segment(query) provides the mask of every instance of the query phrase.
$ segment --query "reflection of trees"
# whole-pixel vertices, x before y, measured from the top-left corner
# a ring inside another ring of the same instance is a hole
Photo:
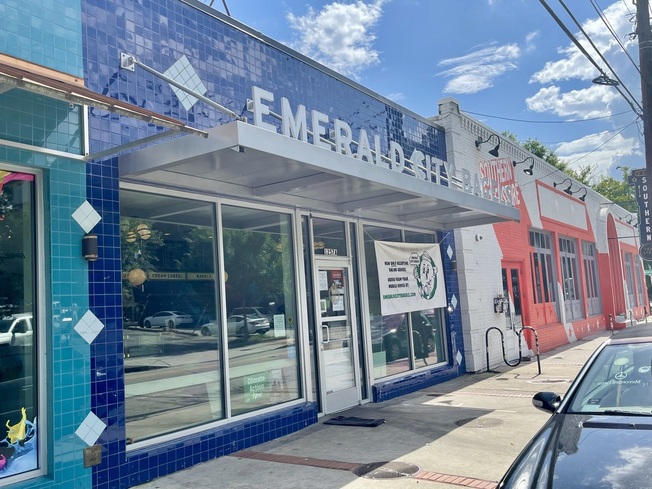
[[[158,254],[158,250],[164,245],[162,234],[158,231],[152,228],[152,223],[148,221],[144,221],[140,219],[121,217],[121,238],[122,268],[123,272],[128,272],[136,268],[139,268],[146,272],[152,271],[156,271],[156,265],[159,261]],[[147,239],[143,239],[144,236],[137,232],[137,228],[142,225],[146,225],[148,230]]]
[[[20,196],[20,184],[7,183],[3,186],[0,179],[0,281],[3,285],[2,295],[7,304],[15,306],[22,304],[24,296],[24,275],[23,270],[26,257],[23,251],[23,230],[25,218],[23,206],[14,206],[13,202],[19,198],[14,199],[14,192],[17,188]],[[0,308],[6,305],[0,302]],[[5,311],[10,313],[15,311]]]
[[[227,289],[228,310],[238,306],[250,306],[265,305],[266,301],[284,297],[284,280],[282,280],[284,269],[284,256],[290,254],[288,238],[274,234],[225,229],[223,233],[225,270],[228,274]]]
[[[215,271],[213,264],[214,260],[213,253],[213,229],[209,227],[194,227],[185,233],[181,238],[184,245],[182,250],[173,257],[174,266],[179,270],[189,272],[211,273]]]
[[[163,245],[163,239],[160,232],[152,229],[152,223],[133,218],[121,217],[121,254],[122,272],[127,273],[136,270],[142,270],[143,274],[156,270],[156,263],[158,263],[158,251]],[[131,312],[132,320],[137,319],[138,302],[135,296],[135,287],[140,284],[131,284],[128,278],[122,281],[122,289],[123,309]],[[142,225],[146,226],[146,233],[142,229]]]

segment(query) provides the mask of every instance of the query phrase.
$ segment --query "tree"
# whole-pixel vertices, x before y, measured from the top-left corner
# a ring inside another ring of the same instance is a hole
[[[627,182],[631,169],[627,166],[621,166],[622,180],[618,180],[610,176],[602,176],[592,188],[608,199],[629,211],[634,213],[638,212],[638,206],[634,196],[633,187],[629,186]]]
[[[547,147],[538,140],[531,138],[521,144],[525,149],[562,171],[568,173],[568,164],[560,160],[553,150]]]

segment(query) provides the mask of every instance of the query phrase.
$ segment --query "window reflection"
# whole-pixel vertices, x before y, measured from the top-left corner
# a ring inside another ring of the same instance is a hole
[[[400,230],[377,227],[365,226],[365,258],[371,320],[369,324],[373,356],[374,378],[379,378],[446,361],[446,341],[442,309],[431,309],[400,314],[381,316],[380,294],[374,240],[394,242],[427,243],[434,243],[434,235],[407,231],[402,235]]]
[[[222,418],[224,414],[219,355],[219,329],[217,323],[214,229],[214,205],[207,203],[159,195],[123,190],[120,197],[121,211],[121,232],[126,408],[128,441],[133,442]]]
[[[6,434],[0,441],[0,479],[34,469],[38,467],[37,446],[37,376],[37,357],[36,353],[38,329],[34,312],[35,276],[34,175],[0,170],[0,283],[4,284],[0,292],[0,422]]]
[[[229,332],[229,373],[232,414],[240,414],[300,397],[296,336],[297,328],[296,296],[291,224],[291,216],[273,212],[223,205],[222,209],[223,239],[225,275],[228,279],[225,284],[226,295],[227,325]]]

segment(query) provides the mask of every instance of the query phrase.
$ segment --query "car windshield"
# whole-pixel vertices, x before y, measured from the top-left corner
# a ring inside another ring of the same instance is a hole
[[[567,412],[571,413],[618,414],[641,414],[652,415],[652,343],[635,343],[631,344],[610,345],[603,349],[590,366],[574,395]]]

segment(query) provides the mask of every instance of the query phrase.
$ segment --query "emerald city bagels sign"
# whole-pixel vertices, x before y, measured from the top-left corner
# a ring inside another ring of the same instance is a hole
[[[402,243],[375,241],[375,248],[378,273],[382,316],[442,307],[446,307],[446,296],[439,244],[424,244]]]

